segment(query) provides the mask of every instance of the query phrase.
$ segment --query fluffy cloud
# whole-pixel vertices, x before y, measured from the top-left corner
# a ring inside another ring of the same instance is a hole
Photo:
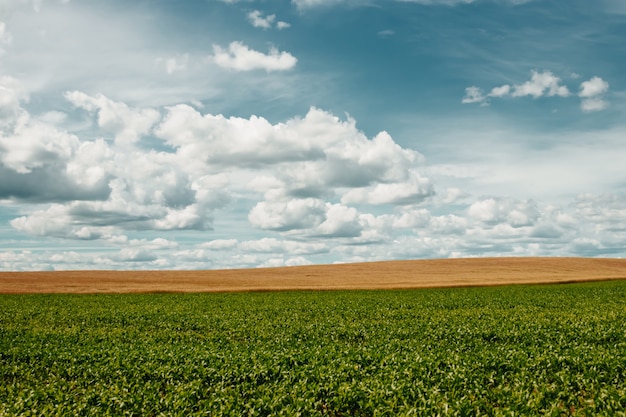
[[[465,95],[462,99],[462,104],[468,104],[479,103],[482,105],[488,105],[491,98],[518,97],[531,97],[535,98],[546,97],[567,97],[571,96],[569,88],[561,83],[562,80],[549,71],[540,72],[532,71],[530,80],[520,84],[511,86],[507,84],[492,88],[490,92],[486,95],[479,87],[473,86],[467,87],[465,91]],[[596,76],[587,81],[581,83],[578,95],[582,99],[581,104],[581,109],[585,112],[591,112],[603,110],[608,107],[609,103],[603,99],[603,95],[608,91],[609,85],[607,82]]]
[[[551,96],[568,97],[570,93],[567,87],[560,84],[562,80],[549,71],[540,72],[532,71],[530,80],[520,85],[515,85],[511,94],[512,97],[518,97],[531,96],[534,98],[545,96],[553,97]]]
[[[228,69],[239,71],[264,70],[269,72],[274,71],[283,71],[293,69],[297,62],[297,58],[285,51],[280,52],[275,48],[271,48],[268,54],[265,54],[252,49],[240,42],[231,42],[227,50],[218,45],[213,45],[213,61],[219,66]]]
[[[66,92],[65,98],[75,106],[98,116],[97,122],[99,127],[104,131],[115,135],[115,139],[118,144],[129,144],[137,142],[140,137],[148,133],[152,127],[160,118],[160,113],[153,109],[132,109],[127,104],[111,100],[101,94],[93,97],[78,91]]]
[[[603,95],[608,92],[609,84],[601,78],[596,76],[587,81],[582,82],[580,86],[580,91],[578,95],[582,98],[581,105],[581,109],[586,112],[591,112],[600,111],[605,109],[610,105],[607,101],[603,99]]]
[[[276,16],[274,14],[265,16],[264,17],[262,12],[258,10],[255,10],[248,13],[248,18],[251,24],[255,27],[260,28],[267,29],[271,28]]]
[[[82,143],[77,136],[61,130],[48,123],[32,118],[20,105],[27,97],[16,80],[5,77],[0,80],[1,99],[0,106],[0,116],[3,128],[0,133],[0,199],[13,199],[21,201],[44,202],[75,200],[96,200],[106,198],[109,192],[106,174],[96,165],[81,171],[73,161],[88,154],[89,142]]]
[[[24,111],[21,106],[22,103],[28,100],[28,95],[25,89],[17,79],[7,76],[0,76],[0,128],[5,129],[11,129],[18,119],[18,116],[22,115]]]
[[[489,198],[474,202],[468,209],[469,216],[486,224],[495,225],[503,223],[507,223],[513,227],[520,227],[533,225],[539,217],[539,211],[535,202],[531,201],[516,201],[511,199],[499,198]]]
[[[261,175],[254,175],[248,186],[265,193],[265,198],[272,203],[258,205],[253,218],[260,227],[268,229],[281,229],[292,223],[288,219],[276,225],[266,218],[273,218],[286,207],[293,207],[292,199],[307,202],[340,194],[344,203],[405,204],[422,201],[434,192],[427,178],[420,175],[417,169],[423,158],[418,152],[399,147],[385,131],[380,133],[370,140],[357,129],[354,120],[341,121],[331,114],[315,108],[310,109],[304,118],[294,118],[285,123],[273,125],[263,118],[253,116],[249,119],[202,114],[188,106],[182,105],[171,108],[155,133],[176,149],[180,157],[189,160],[188,169],[195,166],[198,172],[205,172],[209,167],[221,168],[235,166],[248,170],[263,170]],[[268,171],[263,168],[273,167]]]
[[[531,71],[531,79],[521,84],[512,86],[506,85],[495,87],[485,96],[479,87],[474,86],[466,88],[466,94],[462,101],[463,104],[480,103],[485,103],[490,97],[499,98],[508,96],[513,97],[521,97],[530,96],[534,98],[538,98],[543,96],[554,97],[552,96],[567,97],[571,94],[566,86],[561,85],[561,79],[549,71],[539,72],[535,71]]]
[[[588,98],[590,99],[585,99],[581,101],[581,109],[585,112],[593,112],[605,110],[610,105],[607,101],[601,98]]]
[[[158,111],[151,109],[133,109],[123,103],[115,102],[103,96],[92,97],[80,92],[66,93],[66,98],[75,105],[98,115],[98,128],[115,136],[115,141],[110,143],[102,139],[86,140],[25,116],[25,123],[18,124],[10,136],[0,137],[1,157],[0,172],[13,181],[3,181],[0,187],[0,198],[39,202],[54,201],[58,203],[42,209],[35,210],[11,221],[11,225],[18,230],[32,235],[64,237],[71,239],[99,239],[108,237],[118,230],[155,230],[210,229],[212,220],[211,211],[227,203],[229,199],[219,175],[192,177],[173,153],[153,150],[148,152],[134,146],[161,117]],[[213,179],[213,186],[206,184],[207,179]]]
[[[585,98],[589,98],[598,96],[607,92],[609,88],[609,84],[601,78],[596,76],[587,81],[581,83],[580,89],[579,96]]]
[[[429,179],[421,176],[415,171],[407,181],[391,183],[381,183],[368,187],[364,187],[350,190],[342,198],[342,203],[363,203],[379,205],[384,204],[402,205],[419,203],[434,194],[434,188]]]
[[[311,198],[306,199],[294,199],[283,202],[259,202],[250,212],[248,218],[251,224],[256,227],[267,230],[284,231],[299,229],[306,229],[316,227],[323,221],[326,209],[322,201]]]
[[[255,10],[248,13],[247,17],[251,24],[255,27],[265,29],[269,29],[273,27],[277,17],[273,14],[264,16],[262,11]],[[289,28],[291,25],[288,23],[282,21],[278,21],[275,23],[275,27],[280,30],[282,29]]]
[[[233,201],[234,195],[250,204],[247,218],[250,224],[259,230],[321,238],[346,238],[379,239],[397,228],[405,228],[416,222],[406,213],[393,218],[371,216],[348,204],[401,206],[422,202],[434,193],[432,183],[419,172],[424,159],[418,152],[400,147],[385,131],[370,139],[357,129],[354,119],[342,120],[327,112],[312,107],[305,116],[275,124],[254,115],[248,119],[201,113],[186,104],[170,107],[163,118],[159,110],[131,107],[102,95],[92,96],[74,90],[64,95],[69,102],[96,119],[95,130],[113,136],[86,140],[25,115],[23,124],[12,133],[25,138],[3,137],[0,144],[10,152],[2,152],[3,169],[9,177],[24,176],[18,196],[18,187],[6,188],[13,182],[3,182],[0,193],[4,198],[54,203],[25,212],[9,222],[14,229],[31,235],[83,240],[102,240],[114,245],[121,243],[134,250],[120,252],[113,261],[157,261],[150,254],[155,249],[146,244],[140,247],[120,238],[122,232],[212,230],[215,212]],[[233,250],[240,244],[227,240],[218,240],[200,247],[194,256],[214,250]],[[28,174],[49,179],[37,182],[34,177],[26,181]],[[141,142],[148,135],[152,142]],[[60,186],[73,192],[61,192]]]
[[[305,115],[274,124],[259,116],[240,118],[201,112],[185,104],[162,109],[136,108],[101,95],[92,96],[73,90],[64,97],[80,111],[34,118],[22,107],[27,95],[8,102],[7,126],[0,137],[0,176],[10,179],[0,184],[0,197],[6,202],[30,201],[8,223],[18,232],[44,238],[79,240],[86,248],[106,246],[109,250],[31,254],[32,268],[47,269],[52,261],[58,268],[69,269],[87,265],[93,268],[190,268],[292,265],[331,260],[351,261],[421,256],[436,257],[481,254],[610,254],[626,243],[623,197],[617,196],[582,196],[573,207],[549,207],[536,202],[494,197],[476,199],[457,188],[449,189],[436,199],[433,181],[423,173],[424,158],[416,151],[402,147],[385,131],[368,138],[350,117],[342,118],[313,107]],[[173,231],[188,230],[208,232],[219,225],[221,237],[195,244],[178,242]],[[7,251],[0,260],[2,268],[24,268],[23,253]],[[64,130],[68,117],[86,116],[91,125],[72,132]],[[587,98],[599,97],[607,91],[596,81],[583,89]],[[231,223],[247,230],[229,236]],[[489,93],[505,95],[505,89]]]

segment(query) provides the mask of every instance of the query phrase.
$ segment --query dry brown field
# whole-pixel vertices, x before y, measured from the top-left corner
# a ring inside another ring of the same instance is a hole
[[[69,271],[47,272],[0,272],[0,293],[140,293],[163,292],[219,292],[297,290],[380,289],[396,289],[483,286],[523,284],[566,283],[618,279],[626,279],[626,259],[570,258],[540,258],[520,257],[516,258],[482,258],[396,261],[272,268],[184,271]]]

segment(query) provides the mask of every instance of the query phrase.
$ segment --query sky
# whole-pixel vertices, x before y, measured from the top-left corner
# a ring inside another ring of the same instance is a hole
[[[387,260],[492,256],[553,256],[624,257],[626,251],[626,2],[620,0],[167,0],[0,0],[0,270],[139,269],[209,269],[267,267]]]

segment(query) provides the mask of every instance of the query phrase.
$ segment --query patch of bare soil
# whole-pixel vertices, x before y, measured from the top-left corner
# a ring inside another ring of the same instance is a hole
[[[218,292],[296,290],[377,289],[396,289],[483,286],[518,284],[563,283],[618,279],[626,279],[626,259],[570,258],[485,258],[397,261],[273,268],[224,270],[180,271],[70,271],[48,272],[0,272],[0,293],[142,293],[165,292]]]

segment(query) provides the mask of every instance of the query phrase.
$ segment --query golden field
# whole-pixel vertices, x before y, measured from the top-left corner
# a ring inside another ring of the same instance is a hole
[[[219,292],[297,290],[380,289],[398,289],[556,283],[563,283],[618,279],[626,279],[626,259],[584,258],[552,258],[512,257],[508,258],[480,258],[394,261],[291,267],[217,270],[179,271],[69,271],[47,272],[0,272],[0,293],[139,293],[162,292]]]

